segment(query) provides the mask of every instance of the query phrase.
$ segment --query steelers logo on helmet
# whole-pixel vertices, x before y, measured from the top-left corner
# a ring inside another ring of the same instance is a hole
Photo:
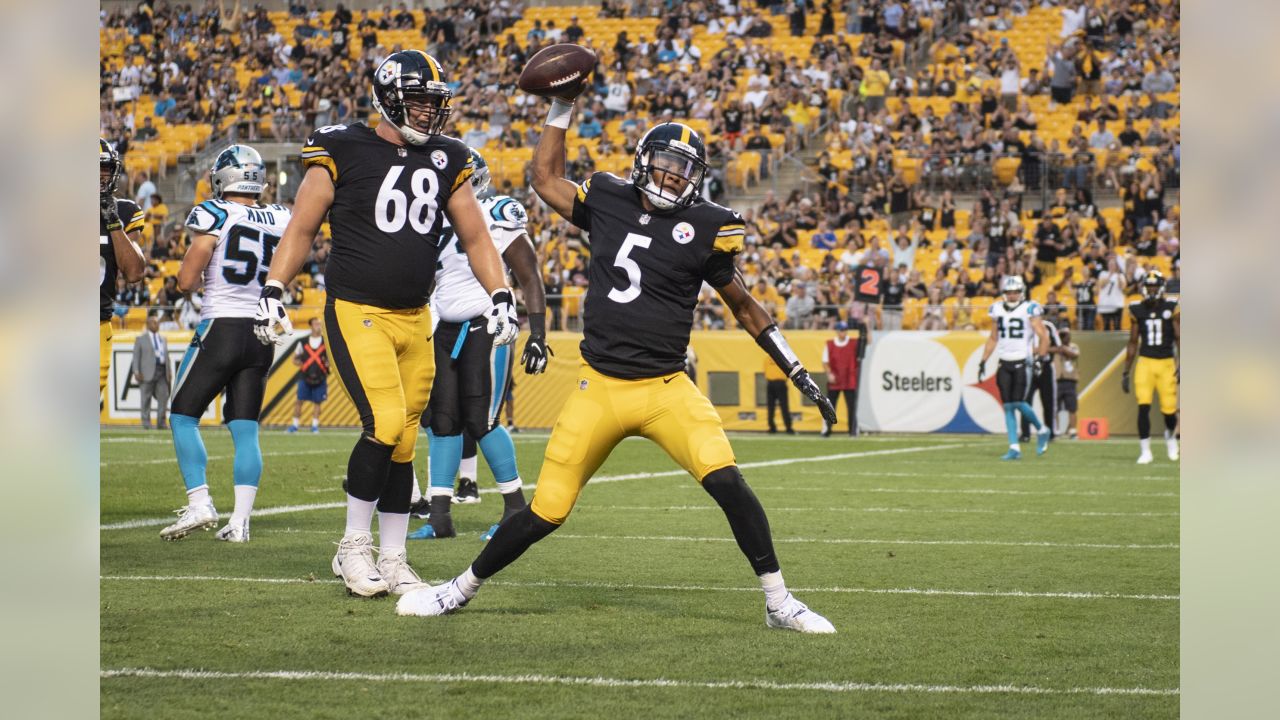
[[[215,197],[221,199],[226,193],[260,196],[266,186],[266,170],[265,165],[259,153],[251,147],[237,144],[229,146],[218,155],[210,171],[210,184]]]
[[[101,137],[99,142],[100,164],[100,196],[114,196],[120,176],[122,164],[118,153],[110,143]]]
[[[634,160],[631,181],[658,211],[667,211],[688,207],[697,201],[707,170],[705,143],[697,132],[682,123],[667,122],[658,125],[647,132],[638,145]]]
[[[1005,299],[1006,306],[1010,306],[1015,305],[1022,300],[1025,292],[1025,283],[1022,277],[1018,275],[1009,275],[1004,278],[1001,285],[1001,291]]]
[[[415,145],[425,144],[431,136],[440,134],[452,111],[450,107],[452,91],[448,86],[441,66],[433,57],[419,50],[395,52],[387,57],[375,72],[371,92],[373,105],[387,122],[393,125],[407,143]]]
[[[1152,270],[1146,274],[1141,283],[1141,292],[1145,303],[1153,305],[1163,298],[1165,287],[1165,281],[1161,272],[1157,270]]]
[[[490,172],[486,162],[481,154],[475,148],[469,148],[469,161],[472,167],[472,173],[470,177],[470,182],[473,188],[475,194],[478,198],[483,196],[491,181]]]

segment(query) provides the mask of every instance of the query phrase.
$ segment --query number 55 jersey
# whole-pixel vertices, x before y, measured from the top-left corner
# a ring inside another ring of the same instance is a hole
[[[216,239],[212,256],[204,272],[204,295],[200,318],[254,317],[263,283],[267,277],[273,255],[291,217],[290,209],[282,205],[248,206],[229,201],[216,199],[203,202],[193,208],[184,225],[194,233],[213,235]]]
[[[473,173],[468,147],[456,138],[434,134],[422,145],[396,145],[379,137],[372,128],[359,123],[319,128],[307,141],[301,155],[305,167],[323,167],[336,187],[329,217],[333,243],[325,274],[327,292],[332,298],[388,309],[420,308],[428,303],[440,252],[444,212],[451,196]]]
[[[711,202],[696,202],[687,208],[659,214],[647,211],[633,185],[609,173],[596,173],[578,188],[573,211],[573,224],[589,232],[591,260],[588,272],[589,284],[585,299],[583,357],[593,369],[608,376],[624,379],[650,378],[683,371],[697,299],[704,281],[717,288],[728,284],[734,276],[734,256],[742,250],[745,238],[744,222],[735,211]]]

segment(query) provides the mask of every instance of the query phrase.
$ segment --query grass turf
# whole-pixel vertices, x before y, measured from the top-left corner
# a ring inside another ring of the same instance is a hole
[[[157,530],[184,497],[166,434],[104,431],[101,473],[101,717],[200,717],[344,718],[360,712],[386,717],[823,717],[1176,717],[1178,710],[1178,474],[1171,462],[1135,467],[1136,442],[1055,442],[1048,456],[1001,464],[999,439],[952,436],[837,438],[742,436],[733,438],[738,460],[769,515],[787,582],[799,597],[838,626],[834,636],[808,636],[765,629],[762,596],[715,503],[654,446],[641,440],[624,441],[585,491],[568,523],[484,587],[477,599],[458,615],[429,619],[396,617],[393,601],[348,599],[328,568],[343,522],[342,508],[305,509],[254,518],[251,544],[226,546],[205,532],[176,543],[161,543]],[[263,436],[266,469],[258,508],[340,504],[340,481],[354,432]],[[463,569],[480,548],[479,534],[500,516],[501,501],[487,492],[482,504],[454,508],[459,539],[410,543],[410,558],[424,578],[443,580]],[[210,486],[224,518],[231,510],[231,442],[224,430],[208,428]],[[521,471],[530,481],[536,477],[546,436],[516,435]],[[481,488],[493,488],[482,462]]]

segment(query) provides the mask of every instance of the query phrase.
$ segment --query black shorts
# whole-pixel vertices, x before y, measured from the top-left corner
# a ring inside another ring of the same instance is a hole
[[[1058,380],[1057,391],[1058,407],[1072,413],[1077,412],[1078,408],[1077,385],[1077,380]]]
[[[999,364],[996,377],[998,390],[1001,396],[1002,403],[1010,403],[1025,402],[1029,396],[1032,370],[1032,364],[1028,361],[1002,361]]]
[[[267,375],[273,361],[273,348],[262,344],[254,334],[253,318],[217,318],[201,321],[179,367],[172,395],[171,414],[200,418],[218,394],[225,391],[223,422],[244,419],[258,421],[261,410]]]
[[[434,336],[436,373],[429,404],[430,428],[435,435],[447,436],[465,433],[478,441],[496,426],[511,378],[514,345],[494,346],[492,335],[486,333],[486,322],[483,317],[460,323],[440,321]]]

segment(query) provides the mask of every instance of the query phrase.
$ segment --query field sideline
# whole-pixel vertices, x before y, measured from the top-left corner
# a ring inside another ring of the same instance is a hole
[[[799,597],[837,625],[835,636],[804,636],[765,629],[762,594],[714,502],[655,446],[639,439],[622,443],[586,490],[568,523],[494,580],[458,615],[435,619],[397,618],[391,600],[349,600],[328,569],[344,516],[340,482],[355,431],[263,435],[265,473],[250,545],[228,547],[206,532],[169,545],[157,536],[184,498],[167,434],[104,429],[101,446],[101,717],[200,717],[347,718],[356,713],[387,717],[864,717],[1177,717],[1179,702],[1179,507],[1177,466],[1165,460],[1138,468],[1135,441],[1055,442],[1047,456],[1000,464],[1001,438],[967,436],[875,436],[862,439],[731,435],[739,462],[769,514],[786,580]],[[425,579],[442,580],[463,569],[479,549],[479,535],[501,512],[482,462],[482,504],[456,508],[457,540],[410,543],[410,559]],[[231,510],[231,442],[225,430],[207,428],[211,490],[224,518]],[[546,433],[515,435],[525,483],[535,481]]]

